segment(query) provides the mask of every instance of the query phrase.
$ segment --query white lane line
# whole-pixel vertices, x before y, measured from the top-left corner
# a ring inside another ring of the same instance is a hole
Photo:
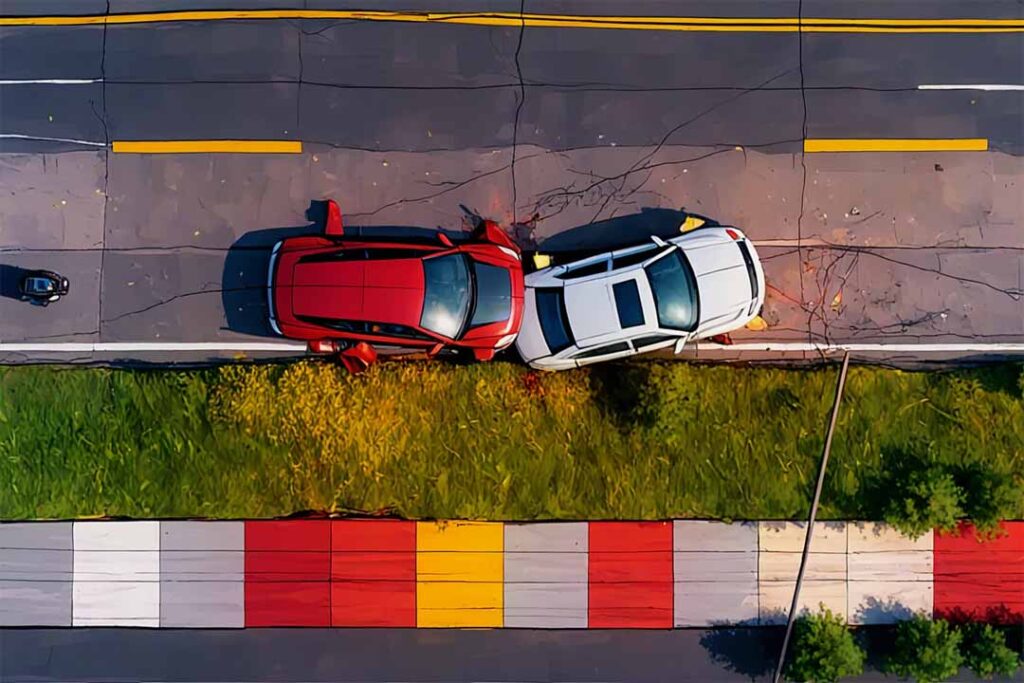
[[[103,147],[107,147],[107,143],[103,142],[91,141],[76,139],[38,136],[10,133],[0,133],[0,139],[17,139],[37,141],[59,142],[70,143],[89,146]]]
[[[28,79],[6,80],[0,80],[0,85],[15,85],[38,84],[69,85],[103,83],[103,78],[98,79]]]
[[[1024,343],[947,343],[920,344],[910,343],[865,343],[827,344],[770,342],[768,343],[737,343],[730,345],[722,345],[711,343],[698,343],[696,347],[698,351],[747,352],[776,352],[780,353],[799,352],[832,353],[847,351],[869,353],[902,353],[926,355],[933,354],[979,353],[984,354],[1024,354]]]
[[[1017,91],[1024,90],[1024,85],[1010,84],[930,84],[917,86],[919,90],[972,90],[995,91]]]
[[[0,354],[4,352],[68,353],[195,352],[199,351],[216,352],[306,352],[307,344],[284,342],[107,342],[85,343],[40,343],[0,342]]]
[[[921,355],[970,353],[991,354],[1024,354],[1024,343],[935,343],[931,344],[869,343],[824,344],[774,342],[762,343],[738,343],[726,346],[712,343],[698,343],[695,348],[699,351],[800,353],[798,352],[833,353],[845,351],[866,353],[913,354]],[[0,353],[127,353],[168,352],[172,353],[189,352],[305,352],[307,347],[304,343],[286,342],[136,342],[56,343],[0,342]]]

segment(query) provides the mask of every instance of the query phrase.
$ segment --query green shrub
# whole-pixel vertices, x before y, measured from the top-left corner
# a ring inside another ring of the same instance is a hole
[[[794,624],[793,639],[790,650],[792,654],[787,664],[785,674],[789,680],[819,683],[834,683],[844,676],[857,676],[863,672],[865,653],[855,642],[843,619],[822,606],[820,613],[799,617]]]
[[[919,614],[909,620],[901,622],[897,625],[894,651],[888,661],[888,670],[902,677],[914,679],[917,683],[937,683],[956,675],[964,660],[960,650],[962,634],[943,619],[933,620],[923,614]]]
[[[962,628],[964,640],[962,648],[965,664],[978,676],[985,679],[990,679],[997,674],[1009,677],[1016,672],[1020,666],[1020,661],[1017,655],[1006,643],[1005,634],[991,625],[975,623]]]
[[[999,522],[1004,519],[1012,518],[1024,499],[1024,485],[1017,483],[1011,473],[1004,470],[996,469],[986,462],[976,462],[956,469],[954,474],[957,484],[964,494],[963,512],[974,524],[982,538],[990,538],[998,534],[1000,529]]]
[[[882,514],[884,520],[906,534],[916,538],[936,528],[949,531],[955,529],[964,512],[962,505],[965,497],[963,490],[958,486],[952,473],[941,465],[918,456],[911,455],[896,464],[882,481],[878,495],[884,500]]]

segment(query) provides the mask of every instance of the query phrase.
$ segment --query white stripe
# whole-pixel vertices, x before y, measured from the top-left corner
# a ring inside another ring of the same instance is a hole
[[[27,79],[23,80],[0,80],[0,85],[44,84],[64,85],[89,84],[103,82],[103,79]]]
[[[0,133],[0,139],[18,139],[55,142],[64,142],[90,146],[105,147],[108,145],[104,142],[100,142],[74,139],[37,136],[9,133]]]
[[[40,343],[0,342],[0,352],[77,353],[173,352],[194,352],[198,351],[219,352],[305,352],[307,344],[283,342],[108,342],[86,343]]]
[[[972,90],[995,91],[1015,91],[1024,90],[1024,85],[1006,84],[931,84],[929,85],[919,85],[918,90]]]
[[[695,346],[698,351],[799,353],[832,353],[845,351],[871,353],[940,354],[974,353],[985,354],[1024,354],[1024,343],[960,343],[936,344],[865,343],[829,344],[769,342],[765,343],[738,343],[730,345],[722,345],[711,343],[700,343]],[[292,342],[136,342],[56,343],[0,342],[0,353],[30,352],[47,353],[114,353],[137,352],[287,352],[291,353],[304,352],[307,348],[305,344]]]
[[[730,345],[722,345],[711,343],[700,343],[696,345],[698,351],[747,352],[769,352],[784,353],[799,352],[832,353],[845,351],[866,353],[939,354],[975,353],[984,354],[1024,354],[1024,343],[979,343],[975,344],[961,343],[937,344],[865,343],[829,344],[771,342],[769,343],[737,343]]]

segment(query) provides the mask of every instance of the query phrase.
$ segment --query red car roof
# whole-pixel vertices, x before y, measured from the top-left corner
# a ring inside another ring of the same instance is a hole
[[[417,259],[396,259],[361,261],[344,260],[304,262],[300,258],[293,272],[292,304],[295,315],[358,321],[369,321],[414,326],[418,325],[424,297],[424,278],[422,262]]]
[[[288,238],[277,245],[272,267],[271,322],[283,336],[300,339],[342,338],[367,339],[365,334],[331,324],[335,322],[369,322],[404,326],[417,331],[420,336],[415,338],[404,336],[396,340],[400,345],[429,345],[442,339],[420,325],[426,291],[423,259],[447,252],[462,252],[477,262],[509,269],[512,288],[512,302],[509,319],[474,326],[455,344],[465,348],[488,348],[509,333],[518,331],[523,311],[523,277],[518,258],[492,243],[468,243],[455,248],[418,242],[335,241],[316,236]],[[386,332],[372,334],[372,342],[391,335]],[[402,258],[389,258],[389,251],[406,252]]]

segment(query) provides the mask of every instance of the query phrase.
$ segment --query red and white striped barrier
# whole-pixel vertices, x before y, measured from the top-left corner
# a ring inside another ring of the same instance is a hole
[[[786,618],[803,542],[803,524],[790,522],[591,522],[545,523],[413,522],[386,520],[290,520],[282,521],[109,521],[0,523],[0,626],[107,626],[217,628],[287,626],[338,627],[662,628],[775,623]],[[854,624],[888,623],[916,612],[965,615],[1005,622],[1024,622],[1024,521],[1005,522],[1006,535],[980,544],[968,526],[953,535],[929,534],[912,541],[882,524],[867,522],[821,522],[816,530],[801,597],[802,606],[813,610],[821,602]]]

